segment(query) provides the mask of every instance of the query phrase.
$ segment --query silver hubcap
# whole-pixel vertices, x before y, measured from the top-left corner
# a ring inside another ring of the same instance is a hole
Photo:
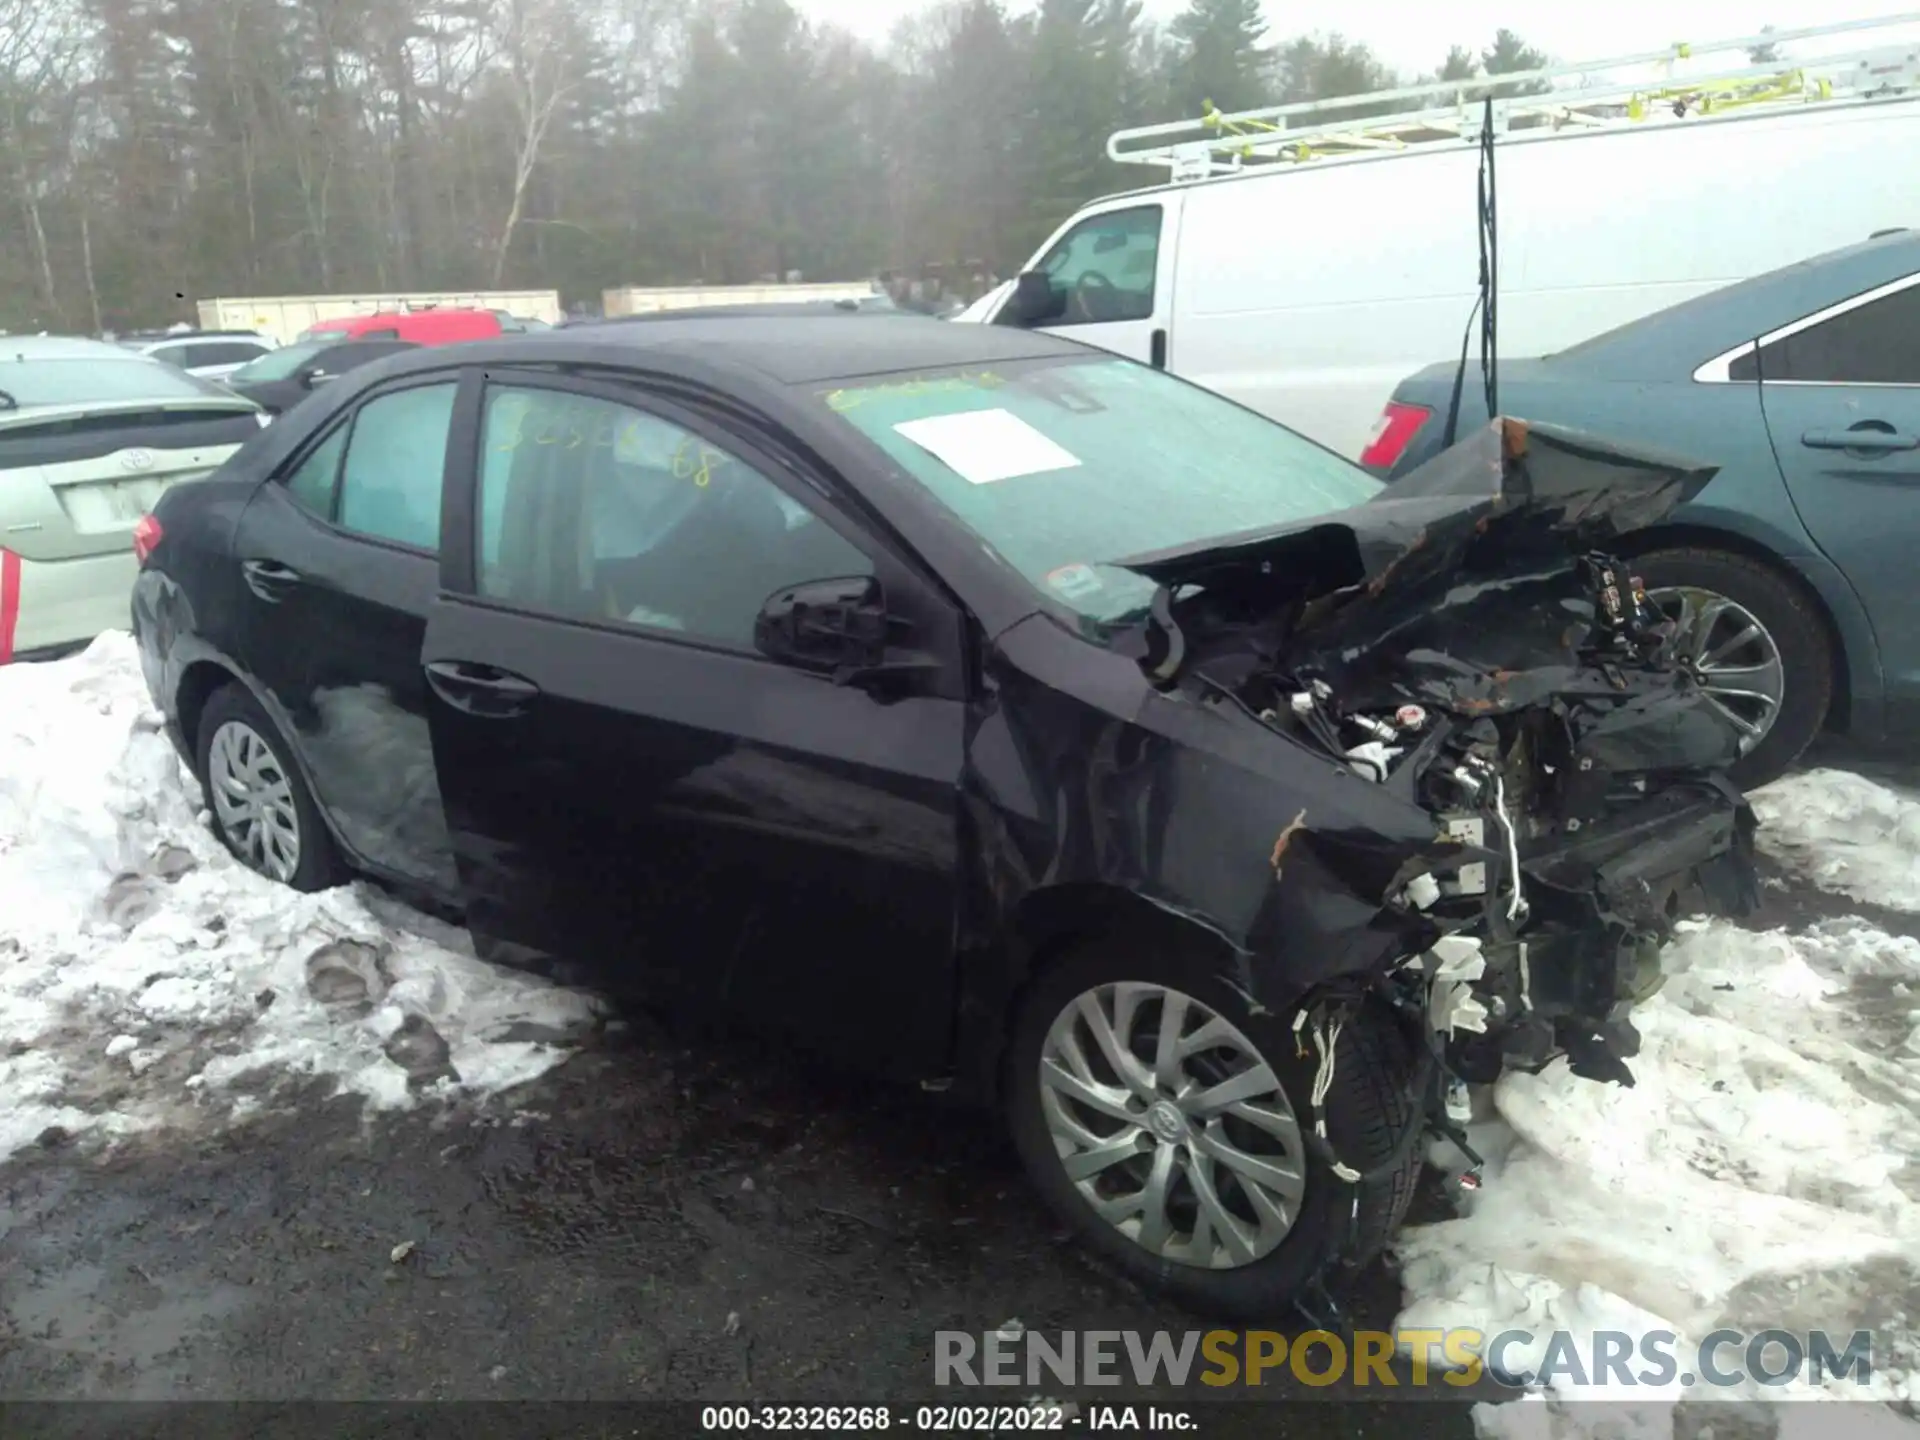
[[[281,882],[289,880],[300,863],[300,834],[290,781],[267,742],[251,727],[242,721],[227,721],[216,730],[209,748],[208,777],[214,808],[222,830],[247,865]]]
[[[1059,1012],[1048,1034],[1040,1057],[1040,1093],[1043,1115],[1064,1171],[1093,1211],[1140,1246],[1167,1261],[1225,1270],[1254,1262],[1278,1246],[1295,1222],[1304,1188],[1304,1147],[1294,1111],[1273,1071],[1247,1036],[1208,1007],[1175,989],[1144,983],[1117,983],[1088,990]]]
[[[1689,587],[1650,590],[1647,596],[1657,610],[1678,624],[1677,654],[1698,683],[1703,694],[1740,732],[1740,752],[1746,755],[1767,736],[1777,718],[1785,689],[1784,666],[1776,645],[1766,628],[1744,607],[1711,591]]]

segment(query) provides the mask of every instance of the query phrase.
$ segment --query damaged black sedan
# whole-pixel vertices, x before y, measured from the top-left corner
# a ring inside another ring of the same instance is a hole
[[[1216,395],[1100,351],[1007,329],[786,317],[595,328],[412,353],[354,372],[262,434],[212,478],[170,490],[139,530],[134,622],[149,683],[228,847],[249,866],[305,890],[366,873],[459,904],[483,956],[787,1033],[873,1071],[1002,1105],[1039,1191],[1094,1247],[1139,1278],[1208,1313],[1270,1319],[1379,1251],[1401,1221],[1429,1130],[1450,1131],[1450,1090],[1562,1058],[1595,1080],[1631,1081],[1632,1005],[1659,980],[1658,948],[1676,917],[1752,904],[1751,815],[1724,776],[1739,740],[1668,655],[1669,635],[1609,545],[1697,492],[1711,472],[1503,420],[1395,487]]]

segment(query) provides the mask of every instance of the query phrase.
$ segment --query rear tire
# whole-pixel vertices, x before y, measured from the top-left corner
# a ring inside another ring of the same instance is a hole
[[[1288,1016],[1254,1012],[1199,945],[1166,948],[1110,935],[1085,941],[1044,971],[1018,1010],[1009,1048],[1004,1093],[1011,1134],[1031,1178],[1054,1213],[1092,1249],[1139,1282],[1204,1315],[1273,1323],[1287,1314],[1331,1258],[1358,1265],[1376,1257],[1397,1232],[1413,1192],[1422,1157],[1415,1143],[1388,1176],[1359,1188],[1357,1226],[1347,1247],[1355,1190],[1271,1121],[1286,1109],[1300,1131],[1310,1127],[1315,1051],[1299,1056]],[[1393,1158],[1410,1126],[1423,1125],[1412,1090],[1416,1068],[1408,1039],[1385,1011],[1368,1008],[1349,1018],[1337,1042],[1334,1081],[1325,1101],[1330,1145],[1343,1164],[1366,1173]],[[1198,1090],[1230,1077],[1252,1091],[1266,1088],[1255,1064],[1242,1055],[1238,1072],[1220,1058],[1230,1052],[1217,1038],[1181,1062],[1155,1066],[1154,1032],[1169,1008],[1186,1010],[1180,1032],[1191,1040],[1200,1025],[1250,1047],[1274,1083],[1268,1094],[1222,1112],[1192,1099]],[[1137,1018],[1132,1034],[1158,1088],[1133,1091],[1090,1044],[1080,1004],[1091,993],[1110,1019],[1113,999]],[[1209,1189],[1253,1244],[1232,1255],[1225,1244],[1200,1242],[1201,1189]],[[1102,1083],[1102,1111],[1066,1097],[1059,1076],[1069,1054],[1086,1058]],[[1259,1222],[1281,1189],[1267,1189],[1264,1207],[1240,1175],[1299,1176],[1284,1225]],[[1165,1168],[1163,1204],[1118,1217],[1134,1192],[1147,1197]],[[1061,1109],[1083,1128],[1080,1141],[1063,1138]],[[1139,1155],[1108,1164],[1121,1140],[1138,1145]],[[1124,1093],[1131,1122],[1118,1118],[1110,1103]],[[1220,1159],[1223,1140],[1238,1158],[1239,1169]],[[1265,1172],[1248,1166],[1249,1154],[1276,1166]],[[1081,1037],[1076,1050],[1062,1049],[1063,1034]],[[1184,1085],[1188,1101],[1175,1107],[1170,1096]],[[1239,1115],[1257,1113],[1268,1123],[1254,1126]],[[1043,1055],[1054,1078],[1042,1087]],[[1150,1227],[1155,1209],[1171,1224]]]
[[[241,684],[229,683],[211,695],[202,710],[195,739],[196,766],[216,834],[240,863],[253,871],[307,893],[342,883],[348,876],[326,825],[284,738],[257,700]]]
[[[1772,567],[1742,555],[1716,549],[1687,547],[1652,551],[1634,560],[1632,568],[1650,592],[1694,591],[1728,600],[1759,624],[1780,661],[1783,683],[1779,705],[1764,733],[1730,770],[1731,778],[1744,789],[1754,789],[1784,774],[1818,735],[1830,709],[1834,669],[1833,646],[1823,617],[1802,589]],[[1722,639],[1732,639],[1733,625],[1723,626]]]

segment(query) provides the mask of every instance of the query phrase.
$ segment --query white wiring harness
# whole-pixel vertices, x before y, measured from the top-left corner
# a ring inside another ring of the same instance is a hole
[[[1323,1016],[1313,1034],[1318,1061],[1310,1097],[1314,1112],[1314,1128],[1316,1135],[1332,1149],[1326,1126],[1325,1101],[1335,1077],[1337,1045],[1345,1024],[1343,1016],[1336,1016],[1331,1023]],[[1335,1157],[1331,1167],[1338,1178],[1349,1183],[1357,1183],[1363,1175]],[[1296,1014],[1294,1023],[1297,1044],[1299,1035],[1309,1022],[1308,1011],[1302,1010]]]

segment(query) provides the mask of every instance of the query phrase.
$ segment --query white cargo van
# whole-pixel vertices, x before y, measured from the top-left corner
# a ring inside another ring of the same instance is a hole
[[[1429,85],[1338,103],[1398,102],[1401,112],[1331,127],[1321,119],[1327,105],[1294,105],[1117,133],[1108,153],[1194,177],[1087,204],[1036,252],[1021,280],[1005,284],[955,319],[1038,326],[1168,369],[1261,411],[1351,457],[1361,453],[1394,386],[1413,370],[1459,354],[1479,291],[1479,101],[1437,108],[1443,92]],[[1659,83],[1600,84],[1495,103],[1499,352],[1513,356],[1549,353],[1693,295],[1920,219],[1920,108],[1915,47],[1852,51],[1820,59],[1820,74],[1743,63],[1750,38],[1536,74],[1563,88],[1571,76],[1720,51],[1736,52],[1736,67]],[[1885,19],[1765,36],[1774,43],[1887,27]]]

